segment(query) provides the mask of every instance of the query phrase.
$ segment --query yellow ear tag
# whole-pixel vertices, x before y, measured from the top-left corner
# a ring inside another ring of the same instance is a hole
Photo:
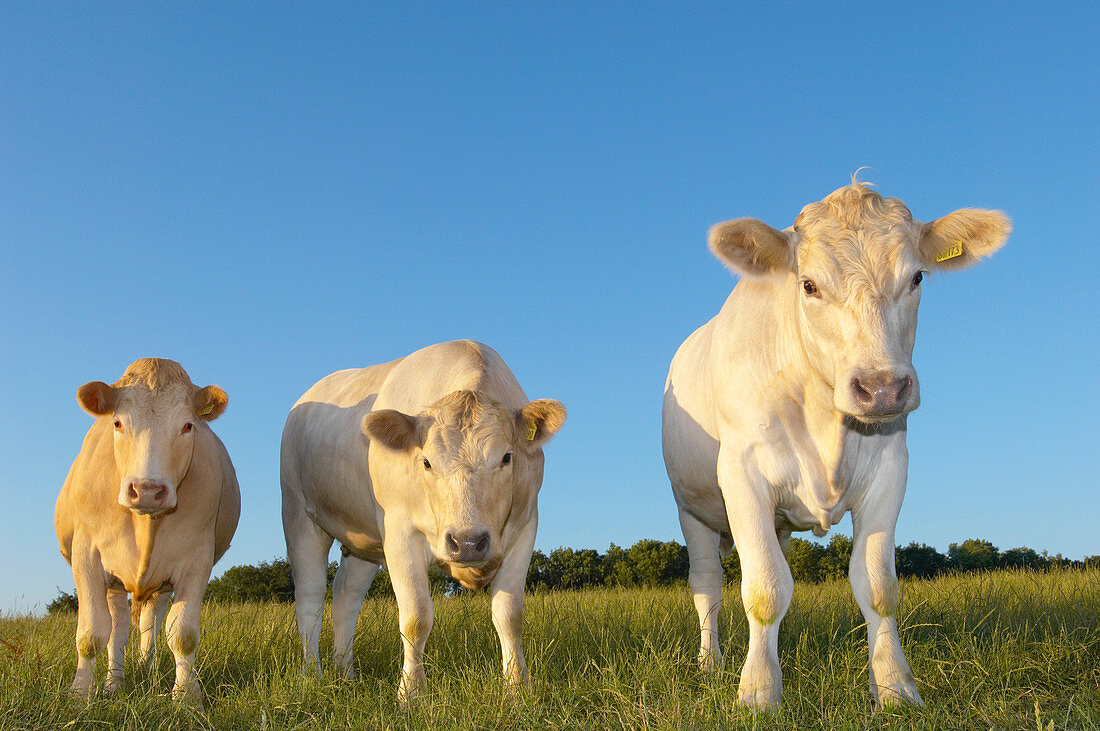
[[[962,242],[957,240],[946,248],[940,251],[936,256],[936,262],[939,263],[962,255],[963,251]]]
[[[200,411],[199,414],[201,416],[205,416],[211,414],[214,409],[214,404],[209,404]]]
[[[533,441],[535,437],[537,430],[537,425],[534,420],[530,420],[527,422],[526,437],[527,441]]]

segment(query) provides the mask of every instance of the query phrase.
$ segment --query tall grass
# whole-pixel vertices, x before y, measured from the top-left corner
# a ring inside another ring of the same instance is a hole
[[[735,706],[737,676],[748,638],[737,590],[727,590],[722,621],[726,666],[714,676],[702,676],[695,666],[699,630],[687,588],[600,590],[529,595],[526,602],[525,647],[532,674],[531,688],[508,692],[500,682],[499,652],[485,593],[437,600],[435,625],[426,651],[430,689],[408,712],[397,709],[396,688],[402,657],[393,600],[368,599],[359,621],[355,644],[357,681],[341,681],[329,670],[320,678],[303,677],[291,605],[209,605],[204,608],[198,667],[205,694],[205,711],[197,711],[168,700],[174,665],[162,639],[154,672],[139,672],[135,655],[127,654],[127,682],[117,696],[81,702],[65,692],[75,670],[75,616],[0,617],[0,728],[369,728],[373,729],[652,728],[944,728],[1100,728],[1100,570],[1013,572],[944,577],[903,583],[900,621],[902,641],[928,708],[875,709],[868,696],[866,640],[862,619],[845,583],[799,584],[781,632],[780,652],[785,684],[783,706],[773,714],[755,714]],[[327,617],[322,652],[331,652],[331,630]]]

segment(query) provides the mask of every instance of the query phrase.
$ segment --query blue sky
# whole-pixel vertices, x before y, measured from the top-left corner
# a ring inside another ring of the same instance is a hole
[[[705,249],[705,231],[716,221],[748,215],[785,228],[804,205],[847,183],[855,170],[927,221],[961,207],[1002,208],[1016,224],[1006,249],[975,269],[931,277],[925,286],[916,356],[924,404],[910,419],[911,473],[896,538],[938,546],[975,537],[1079,557],[1100,552],[1097,530],[1098,291],[1092,256],[1098,223],[1097,9],[1085,3],[641,4],[629,3],[95,4],[0,4],[0,374],[6,409],[0,427],[0,610],[32,609],[73,585],[51,528],[54,499],[91,420],[75,404],[75,388],[89,380],[113,381],[139,356],[179,359],[197,384],[218,383],[230,394],[229,412],[214,424],[236,463],[244,509],[233,547],[215,570],[285,555],[279,514],[278,443],[287,410],[306,387],[336,369],[387,361],[433,342],[468,337],[496,347],[532,397],[558,397],[571,418],[549,449],[537,547],[629,545],[642,538],[682,540],[660,453],[660,399],[669,361],[682,340],[717,311],[735,280]]]

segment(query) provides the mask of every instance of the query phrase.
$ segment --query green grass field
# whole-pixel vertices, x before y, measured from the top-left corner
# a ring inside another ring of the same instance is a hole
[[[780,636],[785,688],[783,707],[774,714],[753,714],[735,706],[737,676],[748,636],[737,590],[727,590],[722,620],[726,667],[712,678],[700,675],[694,661],[698,640],[696,619],[687,588],[582,591],[531,595],[527,598],[524,638],[533,681],[529,689],[509,693],[500,684],[499,651],[484,593],[436,601],[436,621],[427,650],[430,691],[406,712],[396,708],[396,685],[401,664],[396,607],[392,600],[369,599],[360,618],[355,642],[357,681],[340,681],[330,672],[318,679],[303,677],[292,608],[288,605],[205,606],[198,663],[206,709],[200,712],[171,702],[172,659],[162,640],[153,674],[136,671],[136,636],[128,647],[126,684],[118,696],[81,702],[66,693],[75,668],[75,615],[0,618],[0,728],[441,728],[785,728],[1100,729],[1100,570],[956,575],[902,584],[901,638],[927,708],[875,709],[868,698],[865,631],[847,583],[799,584]],[[327,617],[321,652],[332,652]]]

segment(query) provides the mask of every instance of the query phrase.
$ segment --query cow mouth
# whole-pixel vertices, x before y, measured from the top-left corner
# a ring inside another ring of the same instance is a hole
[[[452,576],[468,589],[480,589],[488,585],[495,577],[501,563],[500,559],[493,559],[477,564],[463,564],[455,562],[447,562],[447,566]]]
[[[134,507],[127,508],[134,514],[154,518],[160,518],[172,514],[177,510],[177,505],[169,507],[148,508]]]

